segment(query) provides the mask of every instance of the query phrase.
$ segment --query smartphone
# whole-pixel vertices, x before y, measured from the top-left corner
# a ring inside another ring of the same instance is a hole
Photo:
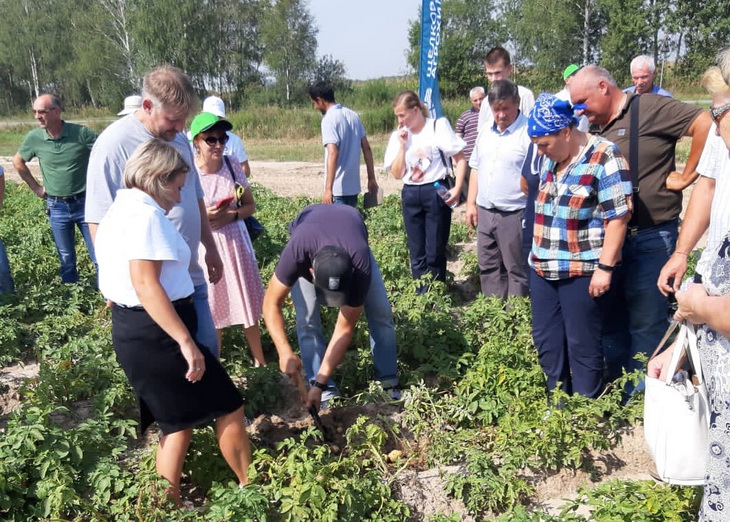
[[[234,196],[230,196],[225,198],[224,198],[220,201],[218,203],[215,208],[220,209],[226,207],[234,200]]]

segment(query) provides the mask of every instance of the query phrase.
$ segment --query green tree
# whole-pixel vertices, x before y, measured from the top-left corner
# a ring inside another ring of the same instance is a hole
[[[613,74],[619,85],[630,85],[630,61],[639,54],[652,54],[653,31],[648,22],[653,19],[650,7],[644,0],[599,0],[599,8],[605,21],[604,32],[600,40],[600,64]]]
[[[487,50],[496,45],[503,45],[507,38],[507,30],[504,24],[504,19],[499,13],[497,1],[489,0],[445,0],[442,5],[442,20],[438,72],[440,92],[446,96],[466,95],[473,86],[485,84],[485,80],[483,72],[482,59]],[[420,17],[410,22],[408,37],[409,42],[408,63],[414,70],[418,71],[419,65],[420,37],[421,27]]]
[[[276,80],[276,88],[280,90],[281,98],[289,104],[296,100],[306,99],[306,87],[316,66],[317,36],[318,31],[304,0],[271,0],[265,10],[261,28],[261,37],[264,47],[263,58],[266,65]]]
[[[531,70],[527,84],[539,90],[557,91],[563,87],[561,73],[569,63],[589,63],[594,56],[594,51],[600,28],[596,27],[595,16],[591,0],[515,0],[513,6],[507,13],[511,35],[519,57],[524,57],[528,63]]]
[[[346,77],[346,69],[343,62],[335,59],[330,55],[325,55],[318,60],[312,78],[313,81],[324,81],[332,85],[336,93],[344,93],[352,90],[351,83]]]
[[[701,2],[697,0],[677,2],[676,10],[671,13],[669,23],[679,42],[680,49],[684,49],[677,62],[677,72],[682,76],[696,82],[698,78],[708,66],[712,64],[717,51],[730,43],[730,0],[707,0]]]
[[[263,14],[263,6],[259,0],[218,0],[214,25],[209,32],[210,61],[206,82],[210,90],[220,93],[232,109],[238,108],[246,97],[251,87],[261,84],[262,75],[260,71],[263,59],[263,49],[260,26]]]

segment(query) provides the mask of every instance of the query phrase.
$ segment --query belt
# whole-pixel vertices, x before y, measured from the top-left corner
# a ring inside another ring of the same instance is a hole
[[[626,232],[628,236],[636,236],[640,232],[663,226],[674,221],[678,220],[678,218],[674,218],[654,225],[646,226],[631,225],[627,226],[627,232]]]
[[[68,203],[79,200],[85,196],[85,191],[71,196],[56,196],[48,195],[46,196],[48,200],[57,201]]]
[[[192,296],[187,296],[189,297],[182,298],[171,302],[173,306],[180,306],[194,303]],[[115,307],[116,306],[123,309],[139,311],[145,310],[144,309],[143,305],[128,306],[115,303]]]

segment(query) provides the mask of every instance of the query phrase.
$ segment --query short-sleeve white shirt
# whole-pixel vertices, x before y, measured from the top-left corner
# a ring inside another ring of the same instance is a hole
[[[527,118],[520,112],[514,122],[502,132],[498,131],[495,124],[480,131],[469,163],[470,167],[478,171],[478,190],[476,202],[479,206],[490,209],[495,209],[507,212],[524,209],[526,204],[526,196],[520,188],[520,183],[522,167],[531,142],[527,132]]]
[[[247,152],[246,151],[243,142],[239,136],[230,131],[226,131],[229,139],[224,150],[224,154],[231,156],[235,156],[239,163],[243,163],[248,160]]]
[[[171,301],[187,297],[193,294],[194,288],[188,269],[190,261],[190,250],[181,234],[165,215],[164,211],[149,195],[138,189],[122,189],[117,192],[115,200],[99,225],[96,236],[95,251],[99,269],[99,288],[105,298],[123,306],[137,306],[141,304],[132,283],[129,263],[133,260],[143,260],[162,261],[160,276],[160,282]]]
[[[435,125],[433,119],[427,118],[421,131],[415,134],[410,132],[406,144],[406,152],[405,156],[406,170],[402,178],[405,185],[419,185],[432,184],[437,181],[444,179],[447,174],[447,168],[444,164],[439,149],[443,154],[445,159],[449,158],[463,150],[467,143],[455,134],[447,118],[437,118]],[[400,147],[397,130],[391,134],[384,158],[384,167],[389,170],[398,154]],[[424,176],[420,182],[413,182],[412,175],[415,170],[423,171]]]
[[[696,171],[701,175],[715,180],[715,186],[711,209],[707,240],[705,252],[713,252],[716,244],[723,239],[730,228],[730,205],[726,202],[730,201],[730,153],[722,137],[717,135],[715,122],[713,122],[709,131],[707,139]],[[703,255],[696,270],[702,274],[705,265],[712,260],[705,260]]]

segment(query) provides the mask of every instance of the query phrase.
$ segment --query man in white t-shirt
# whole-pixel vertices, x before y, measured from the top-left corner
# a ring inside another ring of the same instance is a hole
[[[182,131],[187,119],[196,108],[197,96],[190,80],[180,69],[168,65],[151,69],[144,77],[141,108],[111,124],[98,138],[91,152],[87,174],[87,191],[85,215],[93,239],[98,225],[115,199],[118,190],[123,188],[123,171],[128,159],[139,145],[154,137],[163,139],[178,150],[190,167],[186,180],[181,192],[181,202],[170,210],[167,216],[185,239],[192,252],[198,252],[199,243],[203,244],[206,252],[205,259],[210,281],[215,284],[222,275],[223,266],[213,239],[203,199],[203,191],[197,174],[188,140]],[[198,318],[198,328],[195,339],[216,355],[218,345],[216,332],[208,303],[205,276],[196,256],[191,256],[189,271],[195,288],[193,298]]]
[[[499,80],[510,80],[513,69],[509,52],[500,45],[489,50],[484,59],[485,72],[488,80],[491,84]],[[519,108],[522,114],[526,117],[535,102],[534,96],[531,90],[523,86],[518,86],[520,99]],[[491,127],[494,122],[492,111],[488,103],[482,103],[479,114],[478,131],[480,131],[486,126]]]
[[[247,178],[250,177],[251,172],[248,157],[243,142],[240,137],[231,131],[226,131],[228,137],[228,141],[225,146],[224,154],[236,157],[241,165],[243,171]],[[226,118],[226,111],[224,102],[219,96],[209,96],[203,101],[202,112],[210,113],[224,119]],[[192,139],[189,133],[187,138]]]
[[[373,192],[379,188],[375,176],[372,151],[359,116],[353,111],[335,102],[333,86],[320,80],[309,87],[308,93],[313,106],[324,116],[321,123],[322,141],[325,152],[324,188],[321,203],[325,204],[340,203],[355,207],[361,190],[360,173],[360,153],[361,150],[365,161],[368,180],[368,191]]]
[[[487,100],[495,119],[494,123],[480,131],[470,161],[472,172],[467,200],[466,219],[468,225],[477,229],[477,249],[481,288],[483,295],[505,299],[509,296],[526,296],[528,292],[527,278],[522,250],[522,225],[527,197],[521,189],[521,170],[531,142],[527,132],[527,117],[519,111],[520,102],[518,86],[509,80],[494,81],[488,92]]]

